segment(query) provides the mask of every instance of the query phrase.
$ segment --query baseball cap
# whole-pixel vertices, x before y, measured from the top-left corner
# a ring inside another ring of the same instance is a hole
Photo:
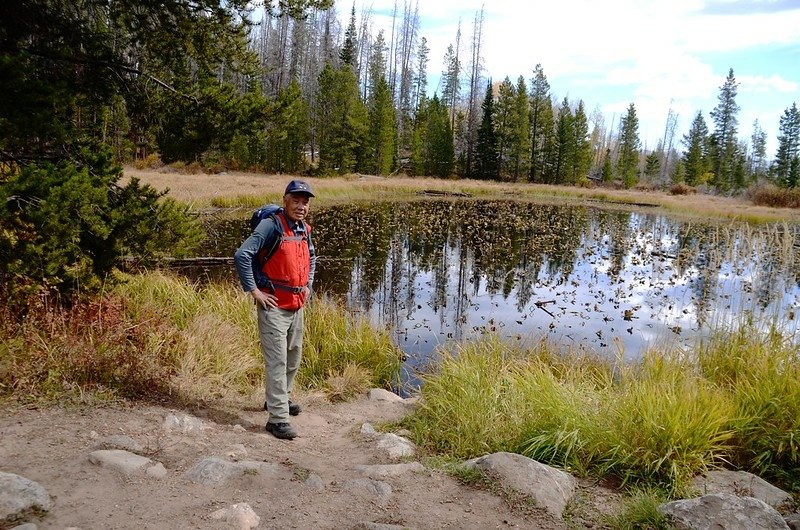
[[[284,195],[292,193],[295,194],[305,194],[311,197],[315,196],[311,189],[310,185],[306,182],[302,180],[292,180],[287,186]]]

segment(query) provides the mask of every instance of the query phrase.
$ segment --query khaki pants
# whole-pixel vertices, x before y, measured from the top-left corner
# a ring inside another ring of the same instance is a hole
[[[301,362],[304,320],[302,308],[293,311],[276,308],[265,309],[258,307],[258,318],[260,342],[265,364],[265,391],[269,423],[278,423],[289,422],[288,401],[294,379]]]

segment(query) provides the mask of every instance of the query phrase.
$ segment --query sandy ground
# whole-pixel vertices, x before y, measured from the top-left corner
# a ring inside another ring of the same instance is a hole
[[[612,491],[583,481],[568,524],[555,520],[530,505],[474,486],[462,484],[448,474],[426,467],[424,472],[382,479],[393,488],[389,499],[382,499],[363,488],[353,486],[351,481],[365,478],[356,466],[392,463],[360,429],[365,421],[377,426],[408,414],[410,404],[369,401],[366,396],[345,404],[330,404],[321,397],[305,396],[303,413],[292,421],[301,436],[292,441],[279,441],[264,431],[265,413],[256,407],[236,412],[208,408],[182,411],[146,404],[130,404],[81,410],[49,409],[0,410],[0,471],[18,474],[41,484],[53,498],[53,508],[47,515],[27,519],[43,529],[60,529],[225,528],[231,527],[209,517],[215,510],[247,502],[260,518],[260,528],[347,529],[368,521],[424,529],[455,528],[464,529],[515,528],[552,529],[598,527],[602,512],[611,512],[619,497]],[[128,475],[90,463],[88,455],[99,441],[111,435],[128,435],[145,447],[144,455],[163,464],[168,474],[160,479],[140,474]],[[212,455],[281,464],[285,474],[281,478],[248,473],[219,486],[189,483],[182,474],[201,459]],[[163,421],[169,413],[191,414],[203,419],[208,428],[187,433],[164,430]],[[306,480],[313,475],[320,477],[315,488]],[[422,453],[415,460],[426,462]]]

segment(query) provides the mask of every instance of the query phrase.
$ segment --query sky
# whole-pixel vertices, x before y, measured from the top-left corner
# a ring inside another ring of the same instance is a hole
[[[521,74],[529,87],[535,65],[540,63],[551,87],[551,94],[560,102],[566,96],[572,102],[583,100],[588,114],[598,108],[609,128],[613,120],[615,133],[621,116],[633,102],[639,119],[639,139],[651,150],[664,135],[668,112],[677,113],[676,148],[683,149],[679,143],[699,110],[710,130],[714,130],[710,114],[718,102],[719,91],[732,67],[738,85],[739,136],[749,142],[755,119],[768,136],[768,158],[774,157],[781,114],[794,103],[800,104],[800,0],[495,0],[396,0],[400,14],[406,1],[419,6],[420,34],[426,38],[430,49],[428,67],[429,93],[437,89],[447,45],[455,44],[458,25],[461,21],[461,60],[469,65],[474,19],[483,6],[484,16],[482,39],[483,78],[501,82],[507,75],[514,84]],[[369,9],[374,36],[382,27],[388,43],[395,0],[355,0],[356,18]],[[353,1],[337,0],[336,7],[346,27]]]

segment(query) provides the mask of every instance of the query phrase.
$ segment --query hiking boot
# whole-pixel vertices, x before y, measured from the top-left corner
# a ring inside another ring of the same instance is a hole
[[[293,429],[289,423],[283,422],[285,423],[267,423],[265,426],[266,431],[270,433],[277,438],[281,439],[292,440],[297,436],[297,432]]]
[[[302,410],[302,408],[300,405],[289,400],[289,413],[291,416],[295,416],[299,415]],[[264,410],[266,411],[268,410],[266,401],[264,404]]]

